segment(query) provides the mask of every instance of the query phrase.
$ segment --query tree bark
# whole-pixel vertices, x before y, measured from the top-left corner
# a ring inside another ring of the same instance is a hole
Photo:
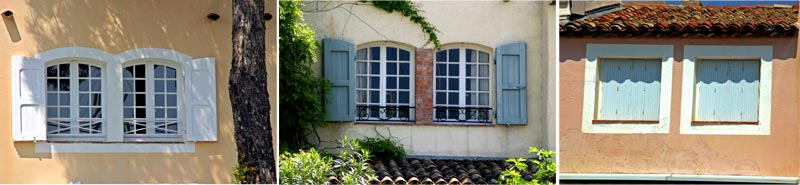
[[[276,175],[270,122],[269,117],[270,106],[268,97],[266,64],[265,35],[264,0],[233,0],[233,25],[232,40],[233,44],[232,63],[230,74],[229,91],[233,112],[235,137],[239,156],[239,165],[250,165],[256,170],[246,174],[245,182],[239,183],[259,183],[264,184],[275,183]]]

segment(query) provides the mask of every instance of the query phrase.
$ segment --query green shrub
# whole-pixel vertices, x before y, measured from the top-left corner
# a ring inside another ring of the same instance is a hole
[[[527,159],[521,158],[510,158],[505,161],[511,164],[508,168],[501,173],[500,180],[500,184],[553,184],[555,180],[556,163],[551,159],[555,156],[555,152],[543,149],[539,149],[531,146],[528,153],[537,153],[537,160],[531,160],[532,163],[536,165],[537,170],[533,178],[529,182],[522,177],[521,172],[529,170],[528,169]]]
[[[341,184],[369,184],[369,180],[376,178],[375,173],[370,167],[368,163],[367,163],[370,157],[370,151],[361,147],[361,146],[357,140],[348,140],[346,136],[341,142],[342,146],[342,151],[340,152],[338,157],[334,162],[333,170],[339,178]]]
[[[397,143],[395,140],[389,138],[381,137],[378,138],[374,137],[367,137],[356,140],[361,147],[365,149],[370,151],[376,159],[380,160],[393,159],[400,159],[406,157],[406,152],[402,144]]]
[[[279,166],[280,170],[280,182],[283,184],[324,184],[327,180],[326,174],[331,171],[332,158],[321,155],[318,151],[312,148],[307,151],[302,150],[297,153],[281,153]]]

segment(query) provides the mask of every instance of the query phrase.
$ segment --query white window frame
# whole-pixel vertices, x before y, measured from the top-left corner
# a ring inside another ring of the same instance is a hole
[[[483,106],[474,105],[468,106],[466,104],[466,78],[467,80],[466,71],[466,64],[482,64],[477,62],[480,59],[475,59],[477,63],[466,63],[466,50],[469,49],[476,51],[487,53],[489,55],[488,64],[489,68],[488,85],[489,91],[488,104],[485,108],[493,108],[489,113],[489,123],[487,123],[472,121],[459,122],[459,121],[447,118],[448,121],[436,121],[436,112],[434,108],[433,119],[435,124],[465,124],[488,125],[492,125],[494,121],[494,113],[496,109],[494,106],[493,101],[495,94],[493,89],[496,78],[494,74],[495,65],[494,60],[494,53],[489,50],[478,47],[465,46],[461,45],[462,46],[444,47],[440,50],[433,52],[433,73],[432,71],[433,80],[432,87],[433,91],[432,107],[437,107],[436,99],[437,75],[436,75],[438,63],[437,64],[436,53],[441,51],[445,51],[449,52],[450,49],[458,49],[459,53],[459,60],[457,63],[459,70],[458,83],[459,81],[459,89],[456,91],[449,90],[449,85],[444,92],[446,93],[457,92],[459,95],[459,103],[458,107],[462,108],[471,107],[477,107],[484,108]],[[483,79],[487,77],[470,77],[474,79]],[[445,78],[449,79],[453,77],[448,75]],[[479,89],[480,84],[478,82],[478,86],[474,88]],[[447,65],[452,64],[451,62],[446,62]],[[439,106],[452,106],[447,104]]]
[[[770,135],[771,119],[772,74],[772,46],[766,45],[753,46],[730,45],[685,45],[684,50],[683,71],[680,126],[680,134],[687,134],[728,135]],[[703,59],[751,59],[760,60],[759,98],[758,121],[758,125],[747,124],[735,125],[701,124],[696,125],[692,124],[694,117],[696,104],[695,100],[696,88],[696,62]]]
[[[586,58],[584,76],[584,90],[582,120],[582,133],[629,134],[633,134],[656,133],[665,134],[669,132],[671,91],[672,81],[673,49],[672,45],[625,44],[624,44],[587,44],[586,49]],[[605,58],[624,59],[661,59],[661,82],[659,102],[659,120],[658,124],[648,123],[608,123],[596,124],[592,122],[596,117],[598,108],[597,104],[599,73],[598,62]]]
[[[371,47],[379,47],[381,55],[379,61],[380,66],[379,69],[379,91],[378,95],[379,97],[378,104],[383,107],[387,106],[386,97],[387,91],[387,75],[386,71],[387,65],[387,59],[386,48],[391,47],[408,51],[409,53],[409,100],[408,107],[416,107],[415,90],[416,83],[415,74],[416,69],[415,66],[415,49],[397,44],[386,42],[388,43],[383,43],[363,44],[356,47],[356,56],[355,63],[357,68],[360,61],[357,57],[359,50],[366,49],[368,53]],[[369,105],[374,103],[370,103],[369,91],[374,89],[369,88],[370,83],[366,83],[368,88],[359,88],[357,82],[359,75],[356,68],[356,83],[355,91],[357,97],[359,90],[365,90],[368,96],[367,103],[358,103],[358,96],[355,101],[356,106],[363,106],[363,104]],[[356,120],[356,122],[363,123],[382,123],[403,122],[399,120],[392,120],[384,121],[377,119],[373,120],[370,116],[369,120]],[[367,72],[366,76],[368,79],[377,75],[375,75],[370,73],[369,63],[373,62],[373,61],[368,54],[367,63]],[[409,120],[415,120],[415,109],[409,109]],[[384,112],[379,115],[382,118],[386,118],[386,113]],[[400,75],[396,73],[395,77],[400,76]],[[401,86],[398,82],[397,87]],[[356,115],[357,119],[360,115]],[[360,113],[357,110],[356,114]],[[399,54],[398,57],[398,62],[399,60]]]
[[[125,62],[121,65],[123,70],[127,67],[139,65],[145,65],[146,102],[146,117],[145,119],[147,126],[146,132],[152,134],[124,134],[123,137],[125,142],[178,142],[183,140],[186,133],[185,126],[185,122],[182,115],[184,112],[184,78],[182,64],[175,62],[166,60],[154,59],[140,59],[142,60],[137,60]],[[178,129],[177,134],[153,134],[150,132],[155,132],[155,122],[157,121],[155,118],[155,108],[154,69],[154,65],[161,65],[173,68],[176,70],[177,91],[177,109]],[[125,120],[127,118],[123,118],[123,128]]]
[[[12,57],[14,63],[27,60],[41,62],[42,68],[63,60],[79,59],[97,62],[102,69],[103,116],[105,120],[103,140],[87,142],[70,139],[68,143],[44,137],[31,139],[25,138],[29,135],[46,135],[46,122],[44,117],[40,118],[41,124],[19,126],[24,123],[14,123],[15,128],[23,127],[34,128],[26,133],[14,133],[14,141],[35,141],[35,153],[194,153],[195,141],[217,141],[217,123],[215,114],[202,113],[191,119],[203,124],[189,127],[185,125],[180,126],[183,131],[180,139],[157,143],[151,141],[139,142],[132,142],[123,140],[122,79],[122,66],[128,62],[140,60],[162,60],[172,62],[180,76],[178,80],[179,88],[183,88],[189,81],[184,79],[184,75],[202,75],[208,73],[214,73],[214,58],[202,58],[194,59],[189,56],[173,50],[153,48],[143,48],[126,51],[117,55],[113,55],[97,49],[80,47],[65,47],[45,51],[33,57],[16,56]],[[183,89],[179,93],[179,106],[186,106],[190,104],[195,108],[203,111],[216,113],[216,99],[196,99],[191,102],[184,101],[187,96],[207,96],[214,95],[215,90],[204,94],[197,94],[198,89],[193,88],[190,93]],[[210,84],[216,84],[215,76],[210,76],[205,78],[195,79],[191,82],[194,86]],[[185,118],[187,112],[181,112],[178,117]],[[46,83],[45,72],[40,79],[45,80],[39,83]],[[46,93],[46,86],[42,86],[41,94]],[[180,107],[181,111],[185,111],[185,107]],[[184,74],[191,70],[192,74]],[[15,102],[21,101],[15,98]],[[42,106],[46,106],[45,102]],[[46,116],[43,112],[42,116]]]
[[[107,80],[107,67],[105,63],[83,58],[67,58],[47,62],[44,66],[45,70],[51,66],[63,64],[70,64],[70,73],[69,77],[70,85],[70,116],[69,118],[73,123],[73,126],[78,126],[74,122],[78,122],[79,118],[79,85],[78,69],[79,64],[84,64],[101,68],[101,89],[100,93],[102,94],[101,100],[102,118],[102,134],[47,134],[48,141],[65,141],[72,142],[79,141],[92,142],[103,141],[107,134],[108,129],[107,128],[109,124],[106,115],[107,108],[106,103],[107,100],[105,88]],[[45,125],[47,125],[49,118],[46,118]],[[48,91],[44,88],[45,96]],[[46,85],[46,78],[44,77]]]

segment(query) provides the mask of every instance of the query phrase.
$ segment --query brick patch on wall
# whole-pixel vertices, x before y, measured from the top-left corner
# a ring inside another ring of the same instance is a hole
[[[433,124],[433,62],[434,50],[431,48],[416,49],[415,62],[415,95],[416,103],[415,118],[417,124]]]

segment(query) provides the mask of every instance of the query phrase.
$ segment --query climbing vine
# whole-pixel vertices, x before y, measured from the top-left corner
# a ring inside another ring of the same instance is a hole
[[[281,131],[280,138],[281,151],[290,150],[297,150],[307,146],[306,135],[316,127],[323,127],[327,125],[326,118],[326,111],[324,105],[324,94],[330,88],[330,84],[327,80],[316,76],[310,66],[316,61],[316,52],[318,45],[314,38],[314,31],[303,21],[303,14],[300,8],[304,3],[299,0],[289,0],[279,2],[280,13],[279,36],[280,88],[280,94],[279,101],[281,106],[279,127]]]
[[[437,36],[438,29],[426,20],[423,16],[419,15],[420,10],[416,4],[410,1],[406,0],[391,1],[379,0],[372,0],[371,3],[377,8],[385,11],[391,13],[396,11],[400,13],[405,17],[409,17],[411,21],[419,25],[424,33],[428,35],[428,40],[425,44],[433,44],[437,50],[440,48],[440,43]],[[368,0],[361,0],[362,2],[366,2]]]

